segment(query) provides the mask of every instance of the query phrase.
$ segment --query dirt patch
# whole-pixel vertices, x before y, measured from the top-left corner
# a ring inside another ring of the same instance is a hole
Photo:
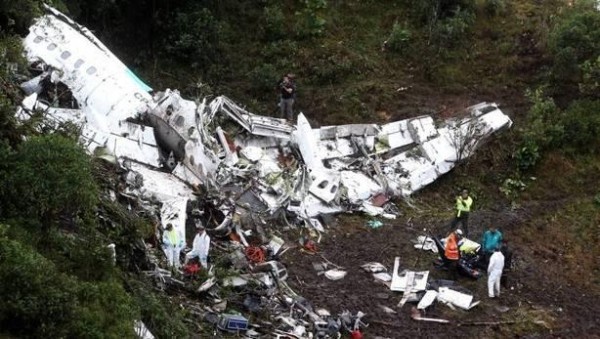
[[[384,264],[391,273],[395,257],[401,257],[401,268],[430,271],[430,279],[449,278],[448,272],[435,269],[432,264],[436,254],[415,250],[411,240],[424,233],[423,228],[431,229],[436,235],[444,232],[446,220],[439,219],[402,217],[396,220],[384,221],[384,227],[374,230],[365,226],[367,219],[355,218],[341,218],[339,225],[330,229],[319,247],[319,254],[309,255],[296,250],[285,255],[284,259],[289,269],[289,284],[297,292],[312,302],[315,307],[325,308],[334,314],[347,310],[354,312],[361,311],[367,313],[366,322],[371,322],[371,326],[364,330],[368,337],[382,336],[391,338],[410,337],[457,337],[472,336],[479,337],[530,336],[534,335],[567,337],[579,335],[589,337],[590,333],[600,333],[597,317],[599,294],[565,285],[558,276],[547,274],[541,252],[522,251],[519,243],[515,249],[515,269],[508,277],[508,285],[502,289],[502,297],[494,301],[487,298],[487,281],[485,277],[475,281],[462,276],[457,283],[473,292],[476,300],[482,300],[481,304],[470,311],[454,311],[439,303],[428,311],[426,316],[449,319],[452,324],[438,324],[413,321],[410,317],[411,304],[398,308],[402,293],[390,291],[386,286],[375,281],[371,274],[363,271],[360,266],[368,262],[375,261]],[[349,271],[344,280],[332,281],[317,273],[311,264],[324,262],[325,258]],[[486,210],[480,212],[486,218],[495,217],[506,225],[509,235],[513,226],[529,217],[518,212],[506,213]],[[475,322],[493,322],[498,321],[515,321],[514,325],[482,326],[458,325]],[[482,233],[477,214],[473,216],[472,238],[478,240]],[[391,315],[384,312],[381,306],[387,306],[399,312]],[[509,310],[503,313],[498,306],[507,306]]]

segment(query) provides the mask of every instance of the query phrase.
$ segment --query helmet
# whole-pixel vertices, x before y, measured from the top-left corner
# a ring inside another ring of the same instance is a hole
[[[463,233],[461,229],[457,229],[456,232],[456,234],[462,236],[463,234]]]

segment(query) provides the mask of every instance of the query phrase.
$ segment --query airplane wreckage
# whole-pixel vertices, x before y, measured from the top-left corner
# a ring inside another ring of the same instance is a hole
[[[177,90],[154,91],[139,79],[100,41],[90,31],[47,5],[45,15],[36,20],[24,42],[27,59],[38,75],[22,84],[26,96],[17,112],[18,119],[27,120],[36,112],[43,112],[46,118],[55,123],[70,122],[80,127],[80,140],[90,153],[103,157],[123,168],[126,186],[120,194],[138,199],[141,205],[159,215],[161,224],[170,223],[184,235],[187,217],[194,212],[201,216],[209,232],[225,236],[232,232],[238,233],[246,246],[244,235],[266,224],[265,220],[276,219],[283,224],[304,226],[316,232],[324,232],[321,216],[346,211],[360,211],[393,219],[398,212],[389,198],[408,196],[451,170],[459,161],[468,157],[493,133],[513,123],[494,103],[482,103],[465,109],[464,117],[438,123],[429,115],[383,124],[355,124],[312,128],[304,115],[300,113],[295,124],[282,119],[253,114],[224,96],[198,102],[183,99]],[[190,208],[190,201],[197,201],[194,209]]]

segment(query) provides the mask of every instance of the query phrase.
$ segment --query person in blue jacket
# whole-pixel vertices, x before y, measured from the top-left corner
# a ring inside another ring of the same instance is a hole
[[[485,256],[487,263],[493,252],[494,254],[495,249],[500,247],[502,243],[503,237],[502,233],[492,224],[490,223],[487,231],[483,235],[482,244],[482,250]]]

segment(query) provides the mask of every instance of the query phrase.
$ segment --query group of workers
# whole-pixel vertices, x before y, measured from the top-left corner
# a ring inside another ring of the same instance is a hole
[[[456,214],[450,225],[450,233],[446,239],[445,243],[444,254],[447,267],[453,276],[453,278],[457,278],[458,267],[458,263],[460,259],[460,249],[463,239],[468,237],[468,218],[474,200],[469,195],[468,190],[463,190],[460,195],[456,197]],[[491,222],[482,237],[481,248],[483,262],[487,265],[488,285],[488,296],[491,298],[499,297],[500,293],[500,283],[505,264],[505,256],[502,250],[507,251],[506,243],[503,239],[503,235]],[[463,229],[457,228],[458,223],[462,225]]]
[[[167,262],[170,267],[178,269],[181,268],[180,252],[185,248],[184,237],[178,230],[174,228],[172,224],[168,223],[165,228],[162,238],[163,249],[167,258]],[[193,240],[191,251],[186,253],[185,258],[184,265],[188,264],[190,260],[198,260],[199,264],[205,269],[208,269],[208,257],[210,246],[210,237],[207,233],[200,220],[195,220],[196,234]]]

